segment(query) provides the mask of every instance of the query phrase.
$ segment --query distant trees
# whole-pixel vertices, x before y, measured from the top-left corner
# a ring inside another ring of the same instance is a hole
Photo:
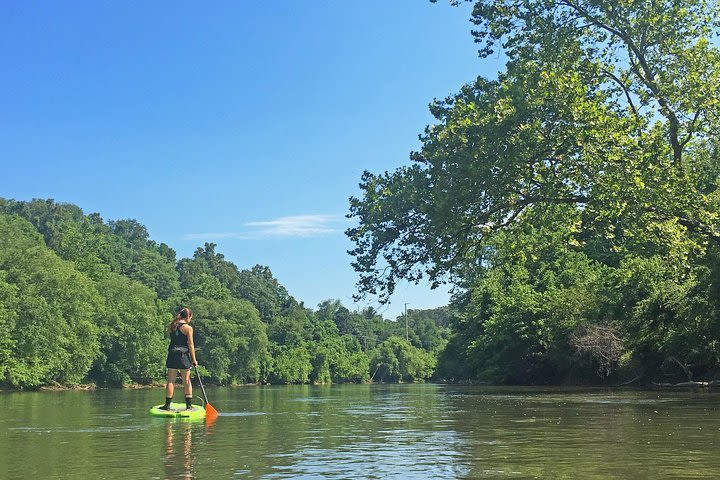
[[[3,287],[0,291],[6,296],[2,301],[5,326],[9,328],[2,342],[10,349],[1,355],[8,360],[2,367],[6,381],[13,386],[38,386],[52,382],[75,383],[82,381],[100,351],[99,328],[96,323],[97,315],[104,307],[103,299],[92,281],[84,274],[75,269],[72,263],[63,260],[45,246],[43,238],[30,223],[16,216],[0,214],[0,269]]]
[[[203,366],[211,376],[221,383],[254,383],[263,380],[269,360],[269,343],[265,326],[260,320],[257,309],[248,301],[231,297],[221,300],[197,297],[189,302],[196,318],[195,327],[198,347],[197,352],[198,357],[203,359]]]
[[[314,312],[295,300],[266,267],[257,265],[248,270],[240,270],[209,243],[197,249],[191,258],[177,260],[174,249],[150,240],[146,227],[135,220],[103,221],[99,214],[84,215],[78,207],[46,200],[20,202],[0,198],[0,384],[16,388],[33,388],[54,383],[69,384],[88,382],[116,386],[162,380],[167,346],[166,327],[180,305],[192,308],[199,364],[210,381],[225,384],[268,382],[285,383],[367,382],[370,378],[370,359],[378,342],[386,339],[393,324],[371,311],[353,313],[337,301],[327,300]],[[407,377],[412,382],[420,377]]]
[[[428,352],[413,346],[403,338],[393,336],[382,342],[374,353],[370,364],[373,371],[373,378],[380,381],[393,382],[403,381],[410,382],[422,381],[432,376],[435,368],[435,357]]]
[[[97,382],[113,385],[121,385],[135,382],[144,383],[160,378],[163,374],[166,351],[165,331],[167,315],[155,293],[151,288],[127,277],[112,272],[96,281],[96,286],[104,300],[104,307],[97,312],[96,322],[99,328],[100,351],[88,376]]]

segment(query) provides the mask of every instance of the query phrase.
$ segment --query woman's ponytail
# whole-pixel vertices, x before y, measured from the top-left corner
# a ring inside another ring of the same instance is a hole
[[[185,307],[179,310],[172,322],[169,324],[168,329],[169,333],[172,333],[177,330],[178,326],[181,322],[186,321],[193,315],[189,308]]]

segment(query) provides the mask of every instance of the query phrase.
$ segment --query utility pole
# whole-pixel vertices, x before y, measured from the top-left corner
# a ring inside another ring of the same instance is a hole
[[[409,341],[408,324],[407,311],[407,307],[408,303],[405,303],[404,306],[404,312],[406,331],[406,341],[410,342]]]

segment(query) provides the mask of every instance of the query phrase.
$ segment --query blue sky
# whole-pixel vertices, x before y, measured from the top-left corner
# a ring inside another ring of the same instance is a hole
[[[351,309],[377,304],[370,298],[358,305],[352,303],[356,279],[346,252],[352,245],[342,232],[347,228],[348,197],[360,195],[358,184],[363,170],[379,173],[409,163],[409,151],[419,148],[418,134],[433,120],[426,107],[430,101],[450,95],[478,75],[492,76],[503,67],[501,57],[479,60],[470,32],[470,5],[453,6],[419,0],[367,1],[285,1],[279,2],[71,2],[4,2],[0,9],[0,179],[0,196],[15,199],[49,198],[78,205],[87,213],[98,212],[106,219],[133,218],[147,226],[152,239],[174,247],[181,259],[205,242],[218,243],[217,250],[241,268],[266,264],[292,295],[313,309],[322,299],[339,298]],[[386,318],[395,318],[405,308],[430,308],[447,304],[447,290],[400,284],[389,306],[380,307]]]

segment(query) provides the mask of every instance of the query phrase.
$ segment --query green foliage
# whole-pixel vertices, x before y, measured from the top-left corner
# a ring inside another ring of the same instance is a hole
[[[178,264],[178,269],[180,276],[182,287],[188,289],[193,283],[196,276],[203,274],[211,275],[216,278],[220,285],[232,293],[236,293],[240,280],[240,273],[235,265],[225,260],[223,255],[215,251],[217,245],[213,243],[205,243],[204,247],[197,248],[193,255],[193,259],[183,259]]]
[[[103,256],[107,256],[109,248],[106,237],[93,225],[84,219],[80,221],[65,221],[59,224],[53,231],[47,245],[52,249],[62,258],[73,262],[78,270],[82,271],[95,280],[111,270],[110,266],[103,262]]]
[[[355,337],[348,335],[328,337],[319,342],[314,343],[313,351],[311,380],[315,383],[334,383],[363,382],[369,380],[369,358],[361,349],[359,342]]]
[[[433,355],[421,349],[414,347],[405,339],[398,337],[390,337],[379,345],[370,362],[370,367],[373,372],[373,379],[382,382],[421,382],[431,377],[436,365],[436,360]]]
[[[666,263],[666,259],[659,257],[644,258],[632,257],[626,258],[614,274],[615,283],[620,294],[616,304],[618,309],[629,312],[629,318],[622,324],[622,332],[628,340],[628,347],[640,364],[639,373],[651,378],[660,371],[664,380],[684,380],[714,370],[720,361],[720,319],[717,290],[718,268],[718,254],[716,249],[712,249],[700,264],[689,269]]]
[[[158,304],[156,295],[150,288],[119,274],[110,273],[95,283],[104,300],[104,306],[98,318],[101,349],[90,376],[99,383],[106,383],[112,385],[123,385],[135,382],[142,383],[162,379],[164,372],[163,367],[167,350],[165,331],[168,316]]]
[[[448,307],[441,307],[441,308],[426,310],[419,310],[409,309],[407,312],[407,318],[409,334],[409,339],[412,344],[428,351],[440,351],[445,345],[449,336],[451,331],[449,327],[451,318]],[[403,322],[403,318],[399,318],[397,322]]]
[[[240,272],[237,287],[233,292],[240,298],[247,299],[257,307],[263,321],[268,322],[280,314],[286,308],[290,307],[292,303],[296,303],[288,293],[286,289],[274,278],[269,268],[260,265],[256,265],[250,270],[244,270]]]
[[[298,305],[294,305],[281,314],[271,319],[268,325],[268,335],[271,340],[278,344],[292,346],[298,345],[310,339],[311,325],[305,309]]]
[[[198,360],[209,370],[217,381],[231,384],[257,382],[262,379],[265,373],[263,369],[269,360],[268,355],[269,344],[266,332],[266,326],[261,322],[256,308],[247,301],[233,298],[227,298],[222,300],[196,297],[188,304],[193,312],[193,323],[195,334]]]
[[[187,304],[193,298],[199,297],[217,300],[219,301],[231,298],[231,293],[227,288],[223,286],[217,278],[207,273],[198,273],[192,277],[192,279],[183,290],[182,300],[181,304]]]
[[[64,383],[79,383],[86,375],[99,350],[98,331],[94,317],[103,307],[103,302],[97,290],[89,278],[74,268],[73,264],[62,260],[45,246],[42,238],[30,223],[15,216],[0,214],[0,271],[3,275],[3,305],[8,321],[15,320],[10,339],[4,338],[3,343],[12,348],[9,355],[12,360],[5,367],[5,381],[15,387],[33,387],[54,381]]]
[[[312,356],[305,344],[289,347],[291,346],[272,344],[271,352],[272,354],[272,360],[269,378],[272,383],[308,383],[314,366],[311,364]]]
[[[352,312],[342,305],[341,301],[336,299],[334,300],[327,300],[320,303],[315,315],[318,321],[327,322],[332,325],[331,328],[334,334],[341,335],[349,334],[358,339],[366,351],[374,347],[377,340],[377,325],[381,318],[375,318],[375,314],[373,310],[366,310],[360,313],[356,312]]]
[[[141,283],[153,289],[158,297],[163,300],[167,300],[179,290],[179,281],[174,262],[169,261],[161,252],[155,249],[141,249],[134,257],[132,265],[128,267],[126,274],[128,277]]]
[[[7,379],[11,370],[15,370],[17,361],[13,354],[16,350],[16,341],[14,337],[18,312],[18,288],[6,281],[7,271],[0,271],[0,383]]]
[[[0,383],[19,388],[32,388],[56,382],[67,384],[91,381],[101,385],[118,386],[162,380],[167,349],[166,327],[179,305],[193,309],[197,357],[209,381],[224,384],[268,382],[295,383],[368,382],[370,375],[368,351],[400,328],[371,309],[353,313],[337,301],[323,302],[316,313],[292,298],[267,267],[257,265],[250,270],[240,270],[209,243],[195,251],[193,257],[176,260],[175,250],[151,240],[146,228],[135,220],[103,221],[99,214],[84,215],[78,207],[47,200],[24,202],[0,199],[0,328]],[[444,340],[431,338],[435,331],[418,322],[419,335],[411,332],[418,345],[426,340],[435,346]]]
[[[0,212],[4,213],[15,214],[29,221],[44,238],[46,243],[50,244],[56,231],[65,223],[77,223],[82,222],[83,218],[82,210],[78,206],[67,204],[59,204],[51,199],[46,200],[36,199],[29,202],[21,202],[3,199],[0,203]]]
[[[568,380],[596,370],[595,359],[574,350],[568,339],[591,324],[600,327],[593,332],[619,332],[625,350],[620,373],[655,380],[673,368],[688,376],[709,373],[720,367],[717,348],[718,294],[712,283],[717,278],[716,253],[720,243],[720,160],[717,137],[720,101],[706,89],[720,84],[719,13],[717,3],[689,0],[669,3],[594,1],[537,2],[530,0],[482,0],[475,2],[472,18],[483,58],[500,45],[508,56],[507,68],[494,79],[479,78],[450,97],[430,104],[437,122],[424,131],[421,150],[411,154],[412,164],[383,174],[363,173],[361,198],[351,198],[350,215],[359,223],[347,233],[355,245],[353,266],[359,274],[359,291],[387,301],[399,279],[414,281],[426,277],[435,285],[448,281],[456,285],[454,332],[440,356],[439,376],[525,383]],[[387,371],[396,372],[388,355]]]
[[[495,379],[517,382],[528,381],[539,382],[563,378],[574,361],[568,343],[569,334],[586,323],[611,322],[614,318],[608,316],[603,303],[608,268],[586,256],[579,248],[571,246],[571,231],[554,222],[538,228],[525,225],[497,238],[497,250],[488,256],[487,269],[472,289],[467,312],[481,322],[479,333],[486,339],[477,342],[477,348],[490,352],[499,361],[489,363],[502,366],[502,371],[489,376]]]
[[[539,222],[557,205],[572,206],[581,216],[575,241],[603,238],[607,251],[617,255],[629,250],[649,250],[682,260],[709,241],[719,243],[715,202],[717,178],[705,175],[707,158],[718,158],[711,132],[717,128],[718,99],[705,94],[705,85],[720,85],[720,55],[709,39],[717,33],[717,17],[704,2],[677,2],[671,5],[636,2],[621,6],[614,2],[563,2],[559,4],[527,1],[477,1],[473,16],[479,40],[494,43],[501,38],[510,60],[498,80],[479,79],[454,96],[430,105],[438,123],[426,129],[421,151],[412,154],[413,165],[380,175],[365,173],[362,179],[363,199],[352,198],[350,213],[360,224],[347,232],[356,245],[354,267],[359,272],[361,291],[387,298],[398,279],[442,281],[445,275],[460,276],[482,256],[485,240],[519,222]],[[666,7],[679,15],[675,20],[667,16]],[[698,22],[684,25],[679,19]]]

